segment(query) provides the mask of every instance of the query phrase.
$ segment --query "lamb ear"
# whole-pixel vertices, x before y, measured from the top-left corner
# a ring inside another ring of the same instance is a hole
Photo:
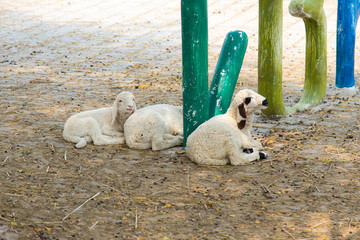
[[[115,100],[112,107],[112,118],[111,125],[113,126],[116,122],[118,115],[118,102],[119,101]]]
[[[237,125],[240,130],[241,130],[245,127],[246,123],[246,120],[241,120],[240,123],[239,121]]]
[[[246,112],[245,108],[244,103],[241,103],[238,107],[239,113],[242,118],[247,118]]]

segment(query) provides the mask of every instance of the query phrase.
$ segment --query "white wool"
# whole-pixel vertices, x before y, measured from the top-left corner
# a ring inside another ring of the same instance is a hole
[[[130,92],[125,91],[118,94],[114,102],[112,107],[97,109],[78,113],[72,116],[66,121],[63,132],[63,138],[67,141],[76,143],[75,147],[80,148],[85,147],[87,143],[93,142],[96,145],[121,144],[125,143],[125,140],[123,132],[123,126],[126,120],[136,109],[136,105],[134,101],[134,95]]]
[[[251,135],[250,131],[252,127],[253,115],[253,111],[257,109],[266,108],[267,104],[267,99],[251,90],[246,89],[238,92],[232,101],[229,108],[225,114],[215,116],[198,127],[187,139],[186,150],[187,156],[193,161],[199,164],[210,165],[225,165],[229,163],[232,165],[238,165],[267,157],[267,154],[259,151],[262,147],[260,142],[254,140]]]
[[[124,132],[126,140],[126,144],[133,149],[151,149],[155,151],[164,149],[180,145],[183,143],[183,126],[182,107],[165,104],[159,104],[157,105],[149,106],[138,110],[126,120],[124,127]]]

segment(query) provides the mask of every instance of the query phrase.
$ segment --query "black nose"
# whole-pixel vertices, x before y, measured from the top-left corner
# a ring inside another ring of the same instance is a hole
[[[266,98],[264,101],[263,99],[262,105],[264,106],[268,106],[268,100]]]

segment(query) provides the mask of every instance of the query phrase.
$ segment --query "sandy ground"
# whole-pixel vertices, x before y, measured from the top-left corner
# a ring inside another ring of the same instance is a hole
[[[336,0],[325,0],[325,6],[328,22],[328,92],[322,104],[310,110],[281,118],[256,114],[254,134],[263,144],[270,155],[270,159],[244,166],[206,167],[193,164],[180,147],[158,152],[129,150],[126,146],[95,146],[91,144],[80,150],[61,138],[63,124],[73,113],[111,105],[116,93],[128,89],[135,94],[138,108],[158,103],[181,104],[181,56],[180,1],[139,1],[91,0],[87,1],[37,0],[26,1],[2,0],[0,6],[1,39],[0,72],[0,108],[2,113],[0,129],[0,239],[9,239],[350,239],[360,239],[360,164],[359,125],[360,97],[343,97],[334,90],[335,61]],[[237,87],[257,88],[257,58],[258,6],[257,1],[209,1],[209,80],[214,71],[223,40],[227,32],[237,29],[245,31],[249,37],[249,44]],[[304,54],[305,38],[302,20],[290,16],[287,11],[288,1],[284,1],[283,63],[284,97],[286,106],[292,106],[300,97],[304,76]],[[358,30],[356,54],[359,61],[360,34]],[[355,71],[357,85],[360,79],[359,63]]]

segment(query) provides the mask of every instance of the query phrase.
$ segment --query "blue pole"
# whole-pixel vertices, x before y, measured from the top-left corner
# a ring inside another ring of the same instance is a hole
[[[359,17],[360,11],[360,0],[338,0],[337,25],[337,38],[336,61],[336,88],[350,88],[355,86],[354,69],[354,61],[355,39],[357,21]]]

